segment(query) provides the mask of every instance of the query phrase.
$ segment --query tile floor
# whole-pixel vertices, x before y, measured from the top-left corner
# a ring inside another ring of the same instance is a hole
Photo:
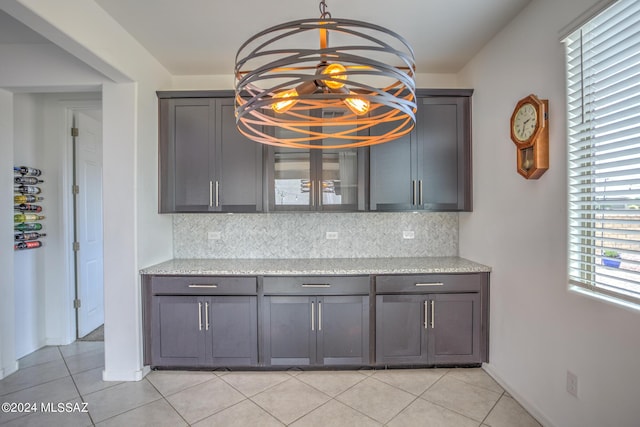
[[[541,427],[526,411],[481,369],[362,370],[358,371],[215,372],[155,371],[139,382],[103,382],[101,378],[104,362],[104,344],[100,342],[77,342],[68,346],[46,347],[20,360],[20,370],[0,382],[0,402],[35,403],[39,412],[29,414],[0,412],[0,423],[3,427],[18,426],[75,427],[94,426],[158,427],[197,426],[265,426],[383,426],[492,427]],[[86,402],[88,412],[42,413],[40,403],[69,403],[68,407],[78,412]]]

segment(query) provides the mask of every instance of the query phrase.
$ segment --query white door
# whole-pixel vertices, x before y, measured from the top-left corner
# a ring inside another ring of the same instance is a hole
[[[102,172],[102,126],[101,122],[81,112],[76,112],[76,126],[79,135],[75,138],[75,152],[76,184],[78,188],[78,193],[76,197],[76,240],[80,246],[77,252],[77,296],[80,305],[77,312],[78,326],[78,338],[83,337],[104,323],[103,261]]]

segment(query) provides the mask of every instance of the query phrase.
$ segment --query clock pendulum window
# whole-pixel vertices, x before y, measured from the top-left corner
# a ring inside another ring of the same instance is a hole
[[[538,179],[549,168],[549,156],[548,141],[549,137],[548,116],[548,100],[541,100],[532,94],[518,101],[511,117],[511,138],[517,147],[517,172],[526,179]]]

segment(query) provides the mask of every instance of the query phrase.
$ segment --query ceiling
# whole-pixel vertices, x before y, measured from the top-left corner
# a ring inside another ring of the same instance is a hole
[[[318,0],[137,0],[94,0],[149,51],[172,75],[199,75],[232,74],[236,52],[242,43],[252,35],[268,27],[291,20],[319,17]],[[327,0],[328,9],[334,18],[356,19],[380,25],[398,33],[408,40],[415,52],[418,73],[456,73],[500,30],[532,0]]]

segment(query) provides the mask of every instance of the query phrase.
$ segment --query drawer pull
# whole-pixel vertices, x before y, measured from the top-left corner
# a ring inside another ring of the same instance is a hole
[[[216,284],[189,284],[188,287],[191,288],[216,288],[219,286]]]
[[[301,287],[306,288],[329,288],[332,286],[329,284],[302,284]]]
[[[414,285],[418,287],[435,286],[442,286],[445,284],[441,282],[434,282],[432,283],[417,283]]]

